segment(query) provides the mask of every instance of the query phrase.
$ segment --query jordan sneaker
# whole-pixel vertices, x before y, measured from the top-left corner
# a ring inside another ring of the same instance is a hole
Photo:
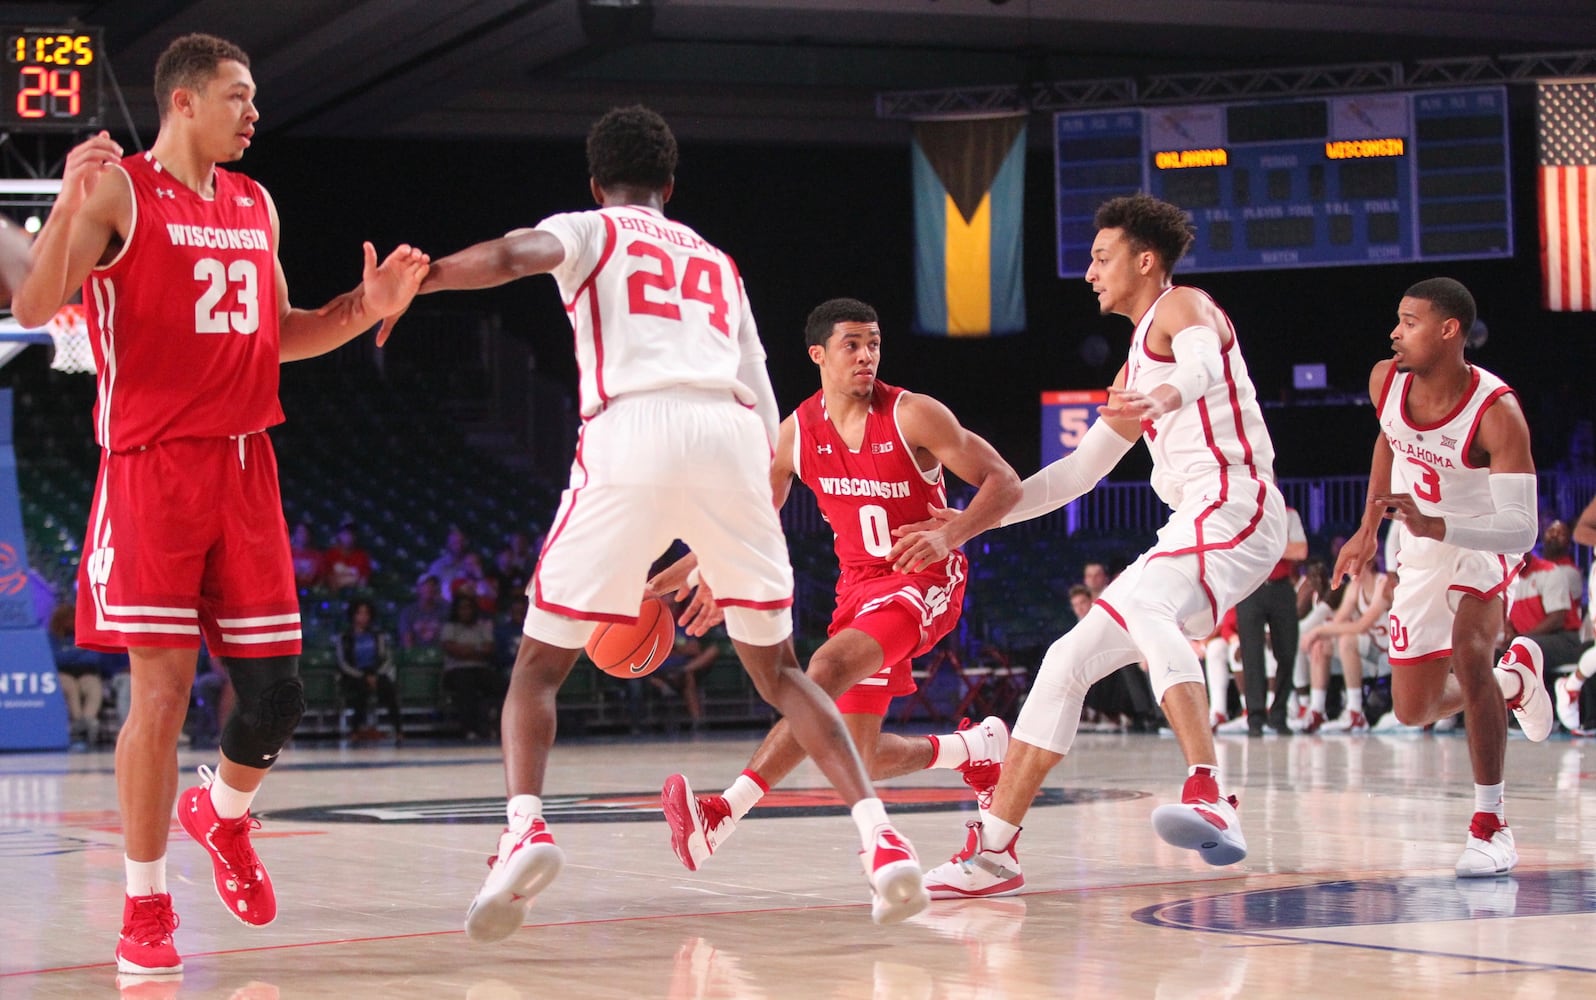
[[[125,897],[122,927],[115,953],[118,972],[124,975],[145,976],[169,976],[182,971],[183,965],[175,947],[173,934],[179,923],[169,894],[162,893],[136,897]]]
[[[967,823],[967,838],[963,849],[946,862],[928,871],[925,877],[926,887],[932,899],[984,898],[1011,895],[1020,891],[1025,883],[1016,852],[1018,833],[1002,848],[997,850],[985,849],[982,843],[983,824],[977,820]]]
[[[955,734],[966,743],[969,760],[956,768],[961,774],[965,783],[975,792],[978,807],[983,810],[990,809],[994,790],[999,780],[1009,741],[1009,728],[1003,720],[990,715],[974,726],[966,719]]]
[[[1511,830],[1491,812],[1476,812],[1471,821],[1467,842],[1454,870],[1459,878],[1488,878],[1508,874],[1519,861]]]
[[[1216,866],[1233,864],[1245,858],[1247,849],[1236,810],[1237,801],[1234,796],[1221,798],[1214,776],[1200,771],[1188,777],[1183,789],[1182,803],[1159,806],[1152,814],[1152,824],[1160,838],[1174,846],[1197,851],[1206,863]]]
[[[1346,710],[1335,719],[1324,722],[1320,728],[1322,733],[1344,733],[1351,734],[1368,732],[1370,727],[1366,718],[1362,712],[1357,710]]]
[[[1327,721],[1325,714],[1317,709],[1305,708],[1295,717],[1290,720],[1288,724],[1291,730],[1307,735],[1318,733]]]
[[[1575,679],[1573,675],[1560,678],[1554,683],[1554,706],[1557,718],[1570,733],[1585,736],[1586,732],[1581,726],[1580,699],[1582,683],[1573,683]]]
[[[212,859],[214,883],[217,894],[232,915],[245,924],[259,926],[271,923],[276,916],[276,902],[271,880],[252,847],[250,833],[261,826],[248,812],[236,819],[222,819],[215,813],[209,790],[216,777],[209,767],[202,766],[198,769],[203,785],[186,789],[178,799],[177,812],[180,824],[189,836],[206,848]]]
[[[1543,682],[1544,673],[1542,652],[1537,643],[1515,638],[1497,665],[1498,670],[1510,672],[1518,676],[1520,683],[1517,695],[1508,700],[1508,706],[1513,712],[1525,736],[1531,741],[1542,742],[1548,737],[1554,726],[1554,711],[1551,699]]]
[[[732,818],[730,806],[723,795],[695,796],[685,776],[675,773],[666,779],[661,794],[662,809],[671,832],[671,841],[674,852],[689,871],[696,871],[734,831],[737,822]]]
[[[490,872],[468,910],[465,925],[468,938],[479,943],[498,941],[509,935],[522,925],[535,896],[557,876],[563,864],[564,857],[543,820],[538,817],[523,829],[507,828],[500,836],[497,855],[489,859]]]
[[[895,924],[915,915],[929,904],[930,898],[926,891],[917,857],[910,843],[888,824],[877,828],[871,848],[860,852],[861,860],[872,890],[872,920],[879,925]]]

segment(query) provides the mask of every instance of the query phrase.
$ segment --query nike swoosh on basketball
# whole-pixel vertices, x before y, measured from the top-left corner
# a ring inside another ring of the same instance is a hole
[[[659,640],[656,638],[648,653],[640,664],[636,663],[629,665],[629,671],[634,674],[638,674],[644,672],[653,661],[654,655],[659,646]]]

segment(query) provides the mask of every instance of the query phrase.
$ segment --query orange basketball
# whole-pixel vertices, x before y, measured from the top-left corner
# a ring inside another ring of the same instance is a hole
[[[585,646],[587,654],[599,669],[619,678],[635,678],[645,676],[659,667],[673,651],[675,628],[669,605],[659,596],[648,596],[643,600],[636,624],[602,623],[597,626]]]

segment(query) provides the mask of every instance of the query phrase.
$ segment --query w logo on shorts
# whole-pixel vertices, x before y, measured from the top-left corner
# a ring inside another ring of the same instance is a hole
[[[87,575],[92,586],[103,586],[109,582],[114,556],[114,548],[97,548],[87,556]]]

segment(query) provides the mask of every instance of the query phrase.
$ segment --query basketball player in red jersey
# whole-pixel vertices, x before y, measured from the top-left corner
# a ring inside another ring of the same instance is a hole
[[[1461,283],[1449,278],[1431,278],[1411,286],[1400,301],[1390,340],[1394,356],[1374,365],[1368,386],[1382,431],[1374,447],[1366,507],[1360,528],[1339,552],[1331,582],[1356,576],[1372,560],[1381,519],[1393,518],[1405,528],[1390,613],[1389,638],[1394,713],[1406,725],[1426,725],[1464,710],[1475,788],[1475,812],[1455,871],[1460,878],[1506,875],[1519,861],[1513,836],[1505,821],[1503,791],[1507,727],[1504,700],[1531,741],[1545,740],[1553,726],[1553,707],[1544,682],[1541,652],[1531,639],[1515,639],[1493,671],[1494,644],[1502,624],[1505,593],[1537,535],[1536,479],[1527,424],[1515,394],[1499,377],[1464,360],[1465,339],[1476,317],[1475,299]]]
[[[896,923],[928,903],[913,849],[891,826],[834,705],[799,667],[791,636],[792,572],[766,475],[779,417],[754,319],[737,268],[726,254],[662,212],[674,189],[677,143],[662,117],[644,107],[614,109],[594,124],[586,143],[595,211],[563,213],[435,262],[422,291],[490,287],[527,275],[553,274],[575,329],[582,425],[571,478],[528,589],[532,598],[502,717],[509,821],[489,873],[467,914],[466,929],[473,941],[501,940],[521,925],[533,896],[555,877],[564,859],[541,815],[547,758],[555,735],[555,698],[597,621],[636,621],[650,564],[678,537],[693,548],[725,611],[728,634],[758,690],[790,723],[797,738],[853,809],[877,923]]]
[[[167,974],[183,968],[171,934],[178,923],[166,885],[166,840],[177,792],[176,755],[202,636],[229,673],[238,698],[223,731],[218,769],[200,768],[204,784],[182,793],[178,820],[211,854],[216,891],[233,915],[250,926],[270,923],[277,909],[271,883],[250,842],[250,803],[304,709],[298,666],[302,632],[269,427],[284,420],[277,394],[280,362],[324,354],[405,307],[425,273],[427,257],[402,245],[379,266],[368,242],[362,284],[317,312],[292,308],[278,258],[278,216],[268,193],[254,181],[217,166],[239,159],[252,142],[258,116],[247,55],[229,42],[197,33],[176,39],[159,57],[155,77],[162,126],[150,152],[126,156],[104,132],[80,144],[68,154],[61,192],[37,241],[30,273],[14,297],[14,315],[26,326],[43,325],[81,283],[98,374],[95,434],[103,453],[79,573],[77,642],[92,649],[129,652],[132,701],[117,743],[116,774],[126,853],[127,894],[116,963],[123,974]]]
[[[882,334],[875,309],[859,300],[843,298],[826,301],[810,313],[804,330],[809,355],[820,371],[822,388],[783,421],[769,475],[777,508],[785,502],[795,476],[809,486],[834,533],[840,572],[829,638],[809,660],[808,673],[836,702],[874,780],[934,767],[958,769],[985,806],[998,779],[1008,740],[1007,725],[995,716],[948,736],[909,737],[881,732],[891,699],[915,691],[909,660],[928,651],[958,623],[969,565],[959,546],[1000,519],[1019,500],[1019,478],[987,441],[965,429],[943,403],[878,381]],[[731,835],[737,823],[767,791],[801,763],[804,755],[785,720],[778,722],[735,783],[721,795],[695,796],[683,775],[670,776],[661,798],[677,856],[694,871]],[[902,533],[904,526],[924,521],[928,510],[947,507],[943,467],[978,489],[965,510],[930,530]],[[652,587],[686,596],[685,578],[696,562],[690,555],[650,582]],[[699,634],[716,620],[709,596],[701,593],[683,615],[690,634]]]

